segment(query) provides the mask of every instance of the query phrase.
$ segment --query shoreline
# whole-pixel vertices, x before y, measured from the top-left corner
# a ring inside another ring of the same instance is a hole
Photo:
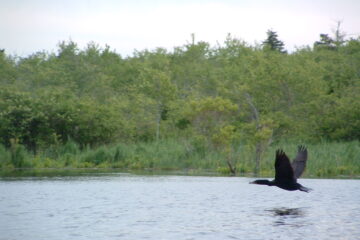
[[[261,174],[257,176],[250,172],[244,173],[238,173],[235,175],[225,174],[220,172],[215,169],[170,169],[158,169],[152,168],[140,169],[118,168],[16,168],[14,169],[0,169],[0,180],[8,178],[35,177],[55,177],[78,176],[95,176],[93,175],[105,176],[115,174],[144,175],[143,176],[151,175],[158,176],[188,176],[211,177],[243,177],[252,178],[256,177],[269,178],[273,178],[273,175]],[[360,175],[335,175],[315,176],[306,174],[300,179],[347,179],[360,180]]]

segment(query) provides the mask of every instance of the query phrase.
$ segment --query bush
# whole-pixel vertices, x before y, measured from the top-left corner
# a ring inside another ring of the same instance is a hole
[[[11,155],[9,151],[1,144],[0,145],[0,168],[4,168],[8,166],[11,162]]]
[[[112,154],[104,147],[101,147],[95,150],[91,150],[86,153],[84,159],[83,157],[83,162],[91,163],[95,165],[95,166],[106,162],[112,162],[113,158]]]

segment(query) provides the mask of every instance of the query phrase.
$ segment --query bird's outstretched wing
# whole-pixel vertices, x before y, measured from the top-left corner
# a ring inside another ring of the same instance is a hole
[[[287,156],[283,150],[279,149],[276,151],[275,168],[275,180],[278,181],[284,182],[289,181],[293,181],[294,179],[294,174],[292,166],[291,166],[289,158]]]
[[[306,166],[307,156],[307,150],[305,146],[300,145],[299,147],[298,145],[298,152],[295,158],[292,163],[293,173],[294,171],[294,177],[295,179],[299,178],[304,171]]]

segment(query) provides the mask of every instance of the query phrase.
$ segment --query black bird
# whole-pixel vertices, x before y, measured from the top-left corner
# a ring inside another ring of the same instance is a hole
[[[273,186],[276,186],[283,189],[291,191],[298,190],[302,191],[307,192],[311,191],[311,189],[305,187],[298,183],[297,182],[297,178],[299,178],[304,171],[306,166],[307,156],[307,150],[305,146],[298,146],[298,152],[296,157],[291,164],[289,159],[283,150],[279,149],[276,151],[275,168],[275,179],[271,181],[263,179],[257,180],[249,183],[254,184]]]

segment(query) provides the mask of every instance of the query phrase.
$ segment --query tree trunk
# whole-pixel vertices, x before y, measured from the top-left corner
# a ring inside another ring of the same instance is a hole
[[[256,125],[256,131],[257,131],[261,130],[261,126],[260,122],[259,113],[252,100],[252,98],[249,93],[245,93],[245,96],[252,111],[253,115],[253,120],[255,121]],[[254,172],[256,176],[258,176],[260,172],[261,157],[262,149],[262,145],[261,141],[255,143],[255,167]]]
[[[231,160],[228,160],[226,161],[230,171],[231,175],[234,176],[236,175],[236,167],[234,167],[230,161]]]
[[[156,141],[158,141],[160,137],[160,125],[161,117],[161,113],[160,111],[157,115],[156,124]]]
[[[162,108],[162,104],[159,103],[157,107],[157,111],[156,124],[156,141],[158,141],[160,137],[160,128],[161,120]]]
[[[258,176],[260,172],[261,157],[262,149],[261,144],[259,141],[257,144],[256,142],[255,157],[255,167],[254,172],[255,176]]]

